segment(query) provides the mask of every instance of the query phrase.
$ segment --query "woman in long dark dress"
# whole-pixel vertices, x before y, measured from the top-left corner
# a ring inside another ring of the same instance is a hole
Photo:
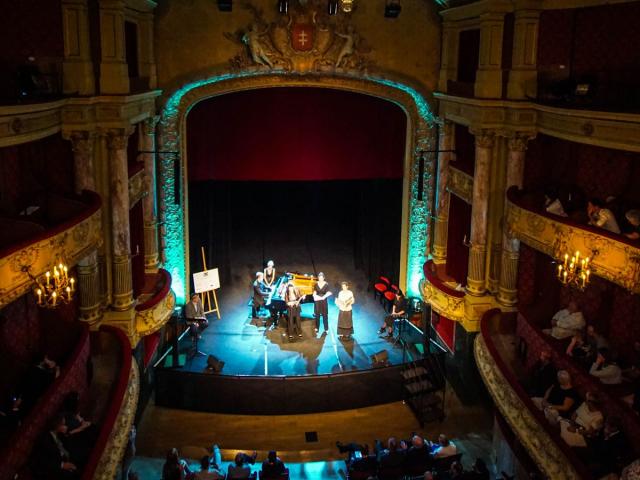
[[[336,300],[336,304],[339,308],[338,325],[337,332],[339,336],[343,336],[345,340],[350,340],[353,333],[354,333],[352,315],[352,306],[355,301],[353,293],[349,288],[347,282],[341,282],[341,289]]]
[[[300,320],[301,311],[300,302],[302,300],[302,296],[298,288],[297,288],[291,283],[289,283],[286,289],[284,299],[287,305],[288,323],[288,330],[289,340],[292,340],[296,332],[298,337],[302,337],[302,333],[301,329]]]
[[[320,326],[320,317],[323,317],[323,324],[325,332],[328,332],[328,309],[327,298],[333,294],[329,290],[329,286],[325,279],[324,275],[321,271],[318,275],[318,281],[314,286],[313,292],[314,304],[314,315],[316,322],[315,332],[318,333]]]

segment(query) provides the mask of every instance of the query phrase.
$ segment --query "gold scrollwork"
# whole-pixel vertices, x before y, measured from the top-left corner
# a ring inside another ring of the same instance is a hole
[[[160,329],[170,318],[174,310],[176,299],[173,291],[169,290],[165,298],[149,309],[137,312],[135,317],[136,329],[136,335],[139,337],[145,336],[153,333]]]
[[[457,196],[466,202],[472,204],[473,186],[474,181],[473,177],[451,166],[450,165],[447,187],[447,191]]]

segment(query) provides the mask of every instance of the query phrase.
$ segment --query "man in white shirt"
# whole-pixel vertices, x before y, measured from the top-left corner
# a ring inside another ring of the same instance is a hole
[[[598,351],[598,355],[590,370],[590,374],[596,377],[604,384],[618,384],[622,383],[622,370],[618,365],[611,361],[609,350],[605,348],[603,348]]]
[[[604,204],[600,201],[596,199],[591,199],[587,205],[587,212],[590,219],[589,224],[609,231],[613,233],[620,234],[620,229],[612,211],[604,207]]]
[[[600,409],[600,402],[598,396],[588,391],[585,400],[572,416],[572,420],[562,420],[560,424],[561,426],[561,435],[568,445],[576,447],[586,447],[586,443],[585,436],[593,436],[599,432],[602,428],[604,423],[604,417]]]
[[[433,450],[433,458],[442,458],[452,456],[457,454],[457,448],[444,434],[440,434],[438,438],[438,443]]]
[[[578,331],[585,327],[585,320],[575,301],[571,301],[566,308],[559,311],[551,319],[552,328],[549,330],[544,331],[557,339],[562,339],[572,337]]]

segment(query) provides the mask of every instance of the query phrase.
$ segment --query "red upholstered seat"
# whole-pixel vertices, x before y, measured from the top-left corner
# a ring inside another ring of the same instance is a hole
[[[380,276],[379,279],[379,281],[388,285],[392,284],[391,283],[390,279],[384,276]]]
[[[387,284],[381,283],[375,283],[374,285],[374,289],[379,292],[384,293],[388,288]]]
[[[387,291],[383,293],[384,297],[387,301],[392,302],[395,300],[395,292],[391,291]]]

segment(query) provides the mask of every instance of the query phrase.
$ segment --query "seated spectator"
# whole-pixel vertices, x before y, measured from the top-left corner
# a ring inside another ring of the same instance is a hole
[[[0,436],[9,434],[16,430],[20,424],[22,419],[22,398],[20,394],[14,393],[10,393],[6,398],[2,405],[0,405]]]
[[[562,339],[572,337],[578,331],[584,328],[585,324],[584,317],[577,304],[575,301],[570,301],[566,308],[559,311],[553,316],[551,321],[552,329],[543,331],[550,335],[557,339]]]
[[[590,445],[590,450],[589,465],[594,471],[598,478],[611,473],[619,473],[628,463],[631,459],[630,444],[628,439],[621,429],[622,423],[618,417],[608,417],[605,422],[601,435],[594,440]]]
[[[584,366],[589,368],[595,359],[596,350],[585,340],[585,335],[582,331],[578,331],[573,337],[566,351],[567,355],[572,357]]]
[[[635,240],[640,239],[640,210],[634,210],[626,211],[625,218],[628,223],[629,223],[630,227],[629,231],[625,232],[624,235],[630,239]]]
[[[563,217],[567,217],[568,216],[558,196],[557,190],[550,188],[545,193],[545,210],[549,213]]]
[[[548,350],[541,350],[538,361],[533,366],[526,382],[528,394],[532,397],[543,397],[548,389],[556,382],[557,371],[551,362],[551,352]]]
[[[24,398],[26,405],[24,410],[30,410],[41,395],[45,393],[48,388],[60,374],[60,368],[55,361],[51,359],[45,354],[38,358],[38,361],[29,370],[26,375],[24,387]]]
[[[389,437],[387,444],[387,448],[383,448],[381,442],[377,439],[375,448],[379,466],[382,468],[394,468],[403,466],[404,461],[404,455],[400,450],[397,442],[394,437]]]
[[[539,409],[544,411],[545,416],[549,422],[555,425],[561,418],[570,418],[577,406],[580,398],[577,392],[573,387],[570,375],[566,370],[560,370],[557,374],[557,382],[548,389],[543,398],[537,397],[532,398],[533,403]]]
[[[620,479],[623,480],[640,480],[640,459],[634,461],[626,467],[622,471]]]
[[[250,456],[242,452],[239,452],[236,454],[234,464],[229,465],[227,479],[242,479],[249,478],[251,474],[251,469],[250,465],[254,464],[258,453],[254,451],[252,455]]]
[[[276,451],[269,451],[267,459],[262,464],[261,478],[267,479],[272,478],[276,478],[281,475],[285,472],[285,466],[283,462],[277,457]]]
[[[462,465],[460,462],[454,461],[451,465],[448,474],[448,478],[451,480],[461,480],[467,477]]]
[[[67,427],[67,432],[65,440],[65,445],[70,452],[72,457],[81,463],[85,463],[90,456],[93,445],[97,439],[99,432],[95,425],[83,418],[80,413],[79,400],[79,396],[78,392],[70,392],[65,398],[63,405],[63,413]]]
[[[180,458],[178,450],[176,448],[172,448],[167,453],[165,462],[163,466],[162,475],[162,480],[185,480],[187,477],[193,475],[186,462]]]
[[[465,480],[490,480],[490,473],[485,462],[481,458],[477,458],[472,466],[472,470],[468,472],[465,476]]]
[[[194,480],[225,480],[225,475],[218,467],[215,463],[211,466],[211,458],[208,456],[203,456],[200,461],[200,471],[194,474]]]
[[[448,439],[446,435],[440,434],[438,438],[438,443],[432,446],[432,453],[434,458],[443,458],[455,455],[457,454],[457,447]]]
[[[367,444],[362,445],[357,443],[353,442],[346,444],[341,443],[337,440],[336,445],[340,453],[347,453],[347,461],[353,458],[355,452],[360,452],[361,455],[366,456],[369,452],[369,448]]]
[[[430,448],[425,443],[423,438],[418,435],[413,435],[411,442],[411,446],[407,448],[406,442],[402,442],[401,445],[405,451],[405,464],[409,467],[420,467],[431,464],[432,458]]]
[[[63,441],[64,436],[67,431],[67,427],[65,423],[65,419],[63,415],[56,415],[51,422],[48,430],[41,436],[32,452],[32,472],[35,478],[44,480],[73,479],[79,478],[78,468],[65,447]]]
[[[573,447],[587,447],[586,437],[593,437],[599,433],[603,426],[604,422],[604,417],[600,409],[600,400],[596,394],[588,392],[585,400],[571,417],[571,421],[567,420],[560,421],[561,431],[561,435],[567,444]]]
[[[602,384],[618,384],[622,383],[622,372],[620,368],[616,363],[612,361],[610,354],[610,350],[606,348],[602,348],[598,351],[598,355],[589,372],[593,376],[597,377]]]
[[[607,339],[602,335],[598,333],[593,325],[589,325],[586,329],[586,335],[585,339],[590,346],[591,350],[592,348],[595,355],[598,351],[603,348],[609,348],[609,343]]]
[[[605,207],[604,203],[598,199],[590,199],[587,204],[587,211],[589,218],[589,224],[609,231],[613,233],[620,234],[620,229],[612,211]]]

